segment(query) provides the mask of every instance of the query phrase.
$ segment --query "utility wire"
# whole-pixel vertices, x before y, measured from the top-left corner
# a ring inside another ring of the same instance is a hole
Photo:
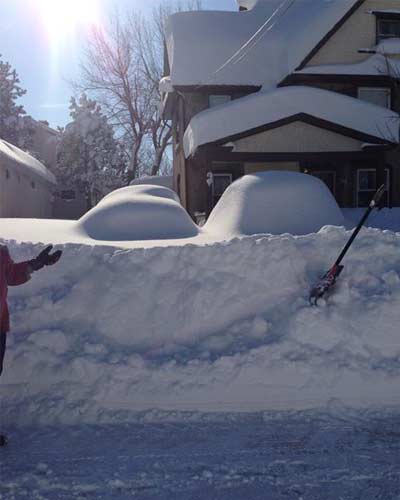
[[[243,60],[257,45],[271,29],[273,29],[278,22],[294,4],[295,0],[282,0],[282,1],[272,14],[258,30],[228,59],[210,76],[206,83],[197,86],[196,89],[202,88],[212,81],[218,74],[231,64],[236,64]]]

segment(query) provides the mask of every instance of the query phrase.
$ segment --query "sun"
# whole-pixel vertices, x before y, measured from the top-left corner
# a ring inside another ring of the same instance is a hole
[[[43,27],[48,36],[50,43],[55,44],[62,43],[82,29],[86,29],[99,24],[100,20],[100,15],[99,0],[33,0],[35,8],[43,24]]]

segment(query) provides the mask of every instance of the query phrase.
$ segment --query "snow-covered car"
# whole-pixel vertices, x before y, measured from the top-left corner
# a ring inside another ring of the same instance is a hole
[[[94,240],[115,241],[172,239],[195,237],[198,233],[198,228],[181,205],[177,196],[172,190],[162,186],[146,185],[130,186],[112,192],[101,200],[97,206],[92,209],[80,219],[78,223],[82,231]]]
[[[310,175],[295,172],[281,171],[271,171],[246,175],[236,181],[228,187],[214,208],[204,228],[207,232],[231,237],[243,235],[262,234],[278,234],[289,233],[295,235],[303,235],[319,231],[324,226],[329,225],[340,226],[344,225],[343,215],[328,187],[319,179]]]

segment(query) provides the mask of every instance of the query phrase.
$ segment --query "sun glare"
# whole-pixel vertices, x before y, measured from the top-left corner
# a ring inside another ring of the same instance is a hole
[[[47,33],[50,43],[58,45],[81,30],[96,25],[100,22],[100,17],[99,0],[34,0],[34,5],[43,23],[44,28]]]

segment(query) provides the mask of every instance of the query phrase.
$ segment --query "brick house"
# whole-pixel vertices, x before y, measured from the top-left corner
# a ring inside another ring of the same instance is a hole
[[[256,171],[285,169],[308,173],[319,177],[327,184],[342,207],[365,206],[378,185],[387,183],[386,205],[400,207],[400,157],[398,153],[400,97],[398,82],[400,71],[400,0],[257,0],[238,0],[238,12],[205,11],[175,14],[169,18],[166,30],[165,75],[160,84],[164,117],[172,121],[174,186],[183,204],[194,219],[202,213],[208,214],[228,185],[242,175]]]

